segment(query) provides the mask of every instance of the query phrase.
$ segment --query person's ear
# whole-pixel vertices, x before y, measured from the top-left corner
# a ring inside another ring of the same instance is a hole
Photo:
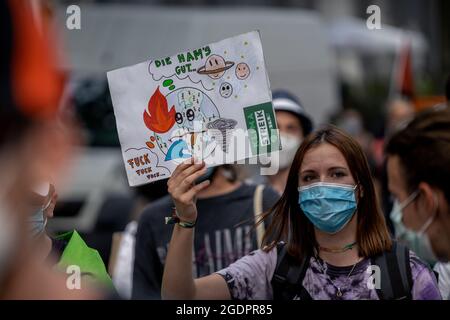
[[[418,186],[419,194],[419,198],[416,203],[419,208],[418,213],[424,215],[426,219],[430,217],[435,214],[438,209],[438,203],[437,194],[429,184],[425,182],[421,182]]]
[[[54,211],[58,197],[58,195],[53,184],[50,184],[50,186],[49,199],[46,201],[50,201],[50,202],[47,209],[44,212],[45,216],[46,214],[47,219],[52,219],[54,215]]]

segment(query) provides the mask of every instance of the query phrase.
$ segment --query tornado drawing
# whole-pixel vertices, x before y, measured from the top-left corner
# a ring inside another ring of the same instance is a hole
[[[234,128],[236,127],[237,123],[237,121],[233,119],[220,118],[216,120],[207,124],[207,128],[210,129],[215,129],[213,134],[215,137],[216,141],[218,145],[222,144],[222,149],[224,153],[227,153],[228,149],[229,140],[229,136]],[[216,134],[219,133],[220,131],[220,134]]]

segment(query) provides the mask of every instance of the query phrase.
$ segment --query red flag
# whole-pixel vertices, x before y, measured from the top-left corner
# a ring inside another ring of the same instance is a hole
[[[413,100],[415,96],[414,84],[413,75],[412,52],[411,42],[407,40],[401,47],[398,53],[397,60],[394,66],[393,75],[393,82],[391,85],[391,97],[396,96],[401,96],[408,99]]]

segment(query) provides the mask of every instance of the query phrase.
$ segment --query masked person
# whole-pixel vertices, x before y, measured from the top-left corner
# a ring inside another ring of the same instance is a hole
[[[169,299],[329,299],[344,300],[369,299],[441,299],[434,274],[417,256],[398,243],[392,242],[379,207],[367,161],[359,145],[350,136],[336,128],[330,126],[308,135],[297,152],[290,169],[286,188],[281,198],[266,216],[272,220],[266,232],[263,249],[255,251],[214,274],[196,280],[192,276],[192,245],[194,241],[194,228],[197,223],[203,223],[203,214],[193,201],[196,194],[208,187],[209,181],[194,185],[193,181],[205,172],[204,165],[187,161],[177,167],[167,185],[176,207],[177,221],[170,244],[163,276],[162,297]],[[370,276],[375,268],[380,281],[371,282]],[[277,241],[288,238],[287,243]]]
[[[112,281],[106,270],[106,268],[97,250],[88,247],[76,230],[50,237],[47,232],[46,227],[48,219],[53,218],[53,213],[57,199],[57,194],[54,185],[47,183],[43,183],[35,188],[32,193],[34,202],[32,205],[33,211],[29,220],[30,234],[33,240],[34,246],[41,256],[42,260],[65,273],[67,267],[75,265],[79,267],[82,275],[82,280],[89,285],[99,287],[103,287],[105,291],[115,291]]]
[[[35,248],[31,236],[29,203],[35,203],[29,187],[38,185],[44,176],[53,176],[56,181],[65,170],[64,166],[67,162],[77,136],[73,122],[59,116],[58,107],[61,96],[61,78],[53,64],[56,59],[50,44],[49,33],[45,19],[42,19],[40,28],[37,28],[31,9],[29,1],[10,1],[0,1],[0,39],[2,46],[0,64],[0,234],[0,299],[94,299],[103,297],[98,291],[84,286],[72,291],[67,285],[67,274],[53,271],[48,264],[43,262],[40,254]],[[48,205],[43,205],[43,209],[48,209]]]
[[[449,207],[450,195],[450,186],[448,182],[450,178],[450,110],[446,107],[427,110],[417,115],[413,121],[409,123],[407,127],[395,134],[388,143],[386,147],[388,165],[389,189],[396,200],[397,206],[392,215],[402,227],[403,233],[396,235],[402,240],[419,244],[420,254],[432,261],[448,262],[450,258],[450,211]],[[448,282],[449,274],[448,270],[442,280]]]
[[[394,205],[388,187],[387,167],[384,151],[387,140],[398,131],[405,127],[414,116],[415,110],[414,106],[410,100],[400,97],[394,97],[386,103],[386,112],[384,136],[383,139],[379,139],[377,145],[375,154],[377,154],[377,163],[378,163],[376,176],[380,177],[380,198],[382,199],[383,209],[389,230],[393,234],[405,234],[405,231],[402,226],[398,224],[398,214],[395,213],[397,209]],[[409,242],[410,249],[428,262],[434,262],[429,257],[422,255],[423,248],[420,248],[420,244],[413,240]]]
[[[297,150],[304,138],[312,131],[313,125],[311,117],[308,115],[300,102],[295,96],[284,90],[275,90],[272,95],[272,101],[276,116],[277,125],[280,135],[280,140],[282,148],[279,152],[273,152],[267,157],[270,162],[270,166],[277,172],[272,175],[267,175],[265,183],[269,185],[280,194],[284,191],[290,166]]]
[[[200,184],[204,181],[211,181],[209,187],[198,193],[196,202],[201,211],[201,220],[196,229],[196,239],[194,246],[190,248],[194,254],[191,263],[190,269],[195,277],[200,277],[216,271],[254,250],[258,247],[258,233],[253,228],[256,216],[269,209],[279,198],[278,194],[270,188],[264,188],[240,182],[237,178],[237,173],[234,166],[229,165],[224,165],[216,167],[205,169],[202,175],[197,177],[196,183]],[[172,214],[174,206],[171,196],[167,195],[148,206],[141,215],[136,236],[132,294],[132,299],[160,299],[161,285],[164,267],[171,234],[173,228],[164,224],[164,219]]]
[[[114,252],[114,241],[113,241],[111,257],[115,256],[112,262],[110,258],[109,268],[114,285],[122,298],[127,299],[131,299],[132,291],[132,285],[134,262],[134,255],[137,229],[140,216],[146,207],[153,202],[167,195],[167,180],[159,180],[151,183],[139,186],[134,188],[134,204],[130,215],[131,221],[129,222],[117,241],[117,248]]]

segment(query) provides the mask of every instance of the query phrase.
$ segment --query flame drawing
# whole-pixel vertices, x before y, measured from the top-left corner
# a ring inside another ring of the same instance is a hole
[[[143,114],[143,118],[144,122],[148,129],[152,130],[156,133],[164,133],[170,130],[175,122],[175,117],[176,111],[174,106],[172,106],[169,111],[167,100],[164,95],[160,92],[158,87],[154,93],[151,97],[148,104],[148,112],[146,109]]]

